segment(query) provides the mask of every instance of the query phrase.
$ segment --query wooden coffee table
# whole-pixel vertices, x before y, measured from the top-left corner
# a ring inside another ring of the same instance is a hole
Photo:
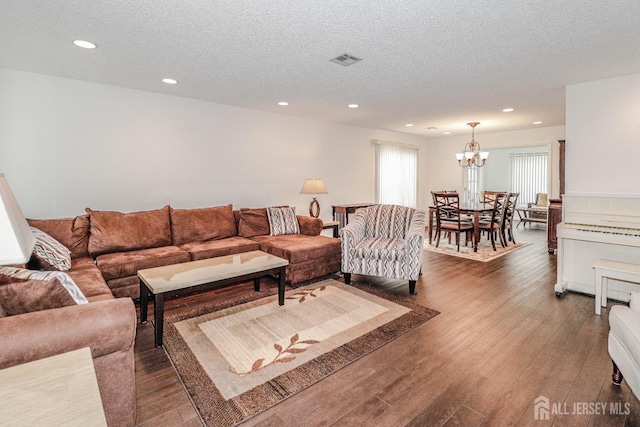
[[[217,288],[254,279],[254,290],[258,293],[260,285],[260,278],[272,274],[278,274],[279,281],[278,288],[278,299],[279,305],[284,305],[285,276],[285,268],[289,264],[288,260],[260,251],[252,251],[244,253],[153,268],[141,270],[137,273],[140,280],[140,311],[141,323],[145,323],[147,319],[148,297],[152,294],[154,302],[155,334],[155,344],[157,348],[162,345],[164,306],[164,296],[168,293],[176,294],[183,293],[190,293]]]

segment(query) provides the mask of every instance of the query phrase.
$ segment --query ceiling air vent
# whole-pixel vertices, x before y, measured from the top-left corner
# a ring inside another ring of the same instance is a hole
[[[356,57],[352,55],[346,53],[344,54],[339,56],[330,60],[330,61],[343,66],[348,66],[362,60],[362,59]]]

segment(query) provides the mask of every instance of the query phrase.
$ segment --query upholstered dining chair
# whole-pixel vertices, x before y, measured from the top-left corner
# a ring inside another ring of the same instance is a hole
[[[519,193],[508,193],[504,211],[504,215],[501,227],[502,238],[506,245],[510,241],[516,244],[515,240],[513,236],[513,227],[512,227],[516,210],[516,206]]]
[[[359,209],[355,213],[349,224],[340,230],[342,250],[341,268],[346,283],[351,284],[351,274],[359,274],[409,280],[409,294],[415,294],[415,285],[420,273],[426,220],[426,214],[424,210],[395,205],[386,205],[382,204]]]
[[[435,246],[438,247],[442,233],[454,233],[456,238],[457,252],[460,248],[460,236],[462,232],[467,236],[471,235],[474,229],[473,222],[463,219],[460,214],[459,207],[459,194],[434,192],[433,195],[435,201],[436,211],[436,242]]]
[[[481,234],[484,230],[488,235],[488,237],[491,242],[493,250],[497,250],[495,242],[496,237],[498,237],[503,248],[507,246],[502,231],[502,225],[504,218],[504,213],[507,202],[508,193],[504,192],[501,193],[497,192],[493,195],[493,208],[492,213],[488,219],[482,218],[479,223],[479,227]]]

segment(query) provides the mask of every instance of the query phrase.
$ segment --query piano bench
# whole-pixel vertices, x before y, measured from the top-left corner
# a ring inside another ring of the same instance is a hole
[[[601,316],[601,307],[607,307],[608,280],[611,279],[634,283],[640,285],[640,265],[600,259],[594,263],[593,267],[595,275],[595,313]]]

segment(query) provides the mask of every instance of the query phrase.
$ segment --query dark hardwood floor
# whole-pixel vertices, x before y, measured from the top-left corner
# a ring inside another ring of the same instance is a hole
[[[301,392],[247,421],[242,426],[313,426],[324,425],[347,426],[521,426],[640,426],[640,403],[625,383],[616,388],[611,382],[611,362],[607,354],[608,310],[604,309],[601,316],[594,315],[594,297],[569,293],[559,300],[554,293],[556,257],[547,253],[546,230],[537,226],[516,229],[516,239],[534,244],[488,263],[478,262],[426,252],[421,277],[417,284],[418,295],[409,297],[407,282],[355,276],[354,281],[370,283],[439,311],[440,315]],[[140,426],[195,426],[201,424],[164,350],[154,348],[152,326],[148,323],[138,327],[136,342],[137,421]],[[167,301],[166,308],[168,314],[210,298],[226,298],[253,290],[251,282],[202,294]],[[558,410],[546,421],[534,419],[534,399],[544,395]],[[611,403],[628,404],[629,415],[611,415]],[[607,403],[607,414],[592,416],[595,401]],[[275,286],[275,282],[268,281],[263,286]]]

